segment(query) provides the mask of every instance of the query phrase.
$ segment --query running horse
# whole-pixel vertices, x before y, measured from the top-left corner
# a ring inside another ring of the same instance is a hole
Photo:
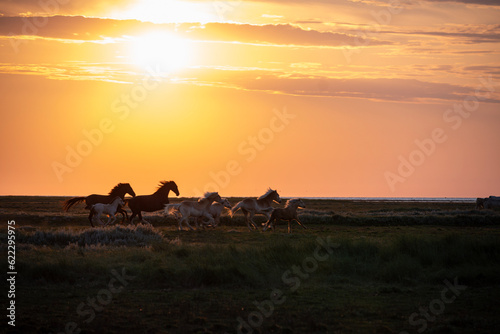
[[[88,218],[90,222],[92,227],[94,227],[93,221],[96,220],[102,225],[106,226],[111,223],[113,223],[116,219],[116,214],[119,207],[125,205],[124,200],[117,196],[116,196],[114,200],[109,204],[97,203],[91,206],[89,216]],[[109,217],[107,221],[104,225],[100,218],[103,213]]]
[[[145,222],[149,224],[142,216],[142,212],[152,212],[165,209],[165,205],[169,203],[168,196],[169,192],[172,191],[179,197],[179,191],[177,186],[174,181],[161,181],[156,192],[150,195],[145,195],[137,196],[129,200],[128,203],[129,208],[133,211],[130,219],[130,223],[132,223],[135,216],[139,216],[140,222]]]
[[[269,219],[266,223],[263,224],[264,228],[263,231],[267,231],[266,230],[271,227],[274,232],[275,228],[276,221],[283,220],[288,221],[288,233],[291,233],[292,229],[291,228],[291,223],[294,219],[301,226],[305,229],[308,229],[300,221],[297,214],[297,208],[305,208],[304,202],[300,198],[290,199],[286,202],[285,208],[274,208]]]
[[[211,206],[213,202],[222,203],[223,201],[220,196],[217,192],[206,192],[203,197],[202,197],[196,201],[184,201],[178,204],[165,205],[165,211],[168,213],[175,213],[178,218],[177,212],[180,213],[181,217],[179,220],[179,231],[183,230],[182,224],[184,221],[189,229],[193,230],[192,226],[189,223],[189,217],[195,217],[196,219],[203,218],[207,218],[212,226],[215,222],[214,218],[209,211]]]
[[[273,207],[270,205],[274,202],[281,203],[281,199],[277,191],[270,188],[265,194],[261,196],[256,199],[252,198],[247,198],[239,202],[232,208],[230,213],[232,217],[240,208],[243,213],[246,219],[247,226],[251,232],[250,223],[255,230],[257,227],[256,223],[252,219],[255,214],[264,214],[267,218],[269,220]]]
[[[86,206],[85,209],[90,209],[92,205],[99,203],[106,204],[110,204],[116,197],[120,197],[124,201],[125,194],[129,194],[133,197],[137,196],[136,195],[129,183],[119,183],[110,191],[108,195],[101,195],[93,194],[86,197],[76,197],[66,200],[63,204],[63,210],[67,212],[72,206],[80,202],[85,201]],[[122,214],[122,222],[124,218],[128,220],[128,215],[126,211],[119,205],[117,212]]]

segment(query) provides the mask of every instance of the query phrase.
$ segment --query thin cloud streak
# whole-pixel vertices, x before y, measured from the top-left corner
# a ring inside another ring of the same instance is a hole
[[[209,67],[191,68],[177,74],[175,80],[169,81],[173,84],[184,84],[219,87],[252,91],[258,91],[276,94],[330,98],[350,98],[397,102],[406,102],[450,103],[450,101],[462,101],[466,96],[474,95],[476,87],[463,86],[444,83],[437,83],[414,79],[388,78],[337,78],[290,73],[261,69],[232,68],[228,66],[223,68],[219,67],[213,68]],[[130,83],[141,79],[142,73],[134,73],[122,64],[77,64],[52,65],[48,64],[36,64],[26,65],[4,64],[0,65],[0,73],[9,74],[37,75],[56,80],[92,80],[123,83]],[[482,100],[487,103],[500,103],[500,98],[493,97]],[[442,71],[448,71],[452,68],[442,67]]]
[[[156,24],[134,20],[122,20],[91,18],[81,17],[55,16],[53,17],[0,17],[0,35],[9,36],[15,36],[34,35],[42,37],[83,40],[89,41],[94,40],[103,40],[107,38],[122,38],[126,36],[134,36],[152,30],[156,31],[161,30],[172,32],[182,37],[194,40],[221,41],[231,41],[245,43],[331,47],[336,47],[353,43],[357,40],[356,36],[342,33],[324,32],[313,30],[305,30],[299,27],[288,24],[277,24],[259,25],[224,23],[208,23],[203,25],[199,23],[167,24]],[[370,38],[370,45],[388,45],[393,43]],[[41,26],[38,22],[44,22]]]

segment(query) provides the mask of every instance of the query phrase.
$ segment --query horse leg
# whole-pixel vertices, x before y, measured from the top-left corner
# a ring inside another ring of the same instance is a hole
[[[183,230],[182,226],[182,222],[184,218],[181,216],[180,220],[179,218],[179,223],[178,230],[181,231]]]
[[[208,225],[207,221],[206,223],[204,219],[205,218],[204,216],[200,216],[195,219],[196,221],[196,227],[198,231],[200,225],[204,231]]]
[[[180,220],[179,225],[179,230],[183,231],[182,224],[184,221],[188,227],[192,230],[194,230],[190,224],[189,223],[189,216],[187,217],[182,216],[184,217]]]
[[[264,232],[271,227],[271,220],[269,219],[264,223],[263,224],[263,232]]]
[[[125,222],[123,221],[128,221],[128,215],[126,211],[122,208],[121,208],[117,210],[117,213],[120,213],[122,216],[121,223]]]
[[[265,215],[267,220],[270,220],[271,216],[271,212],[266,212],[268,211],[264,212],[264,216]]]
[[[244,214],[247,225],[249,230],[252,231],[251,227],[250,226],[249,217],[248,219],[249,212],[245,210],[242,210],[243,214]]]
[[[111,218],[111,216],[109,213],[107,216],[107,220],[105,224],[104,225],[104,226],[108,226],[110,222]]]
[[[114,223],[116,220],[116,216],[114,215],[110,215],[109,220],[108,218],[108,223],[106,225]]]
[[[94,227],[93,220],[94,211],[93,213],[92,209],[89,214],[88,218],[92,227]]]
[[[249,219],[252,225],[253,229],[257,229],[256,224],[253,220],[253,218],[255,214],[256,213],[250,212],[250,217]]]
[[[97,217],[97,219],[100,225],[103,226],[104,223],[102,221],[100,216],[102,215],[100,213]]]
[[[140,212],[139,211],[138,216],[140,220],[139,222],[141,223],[145,223],[151,225],[147,220],[143,219],[142,214],[142,212]]]
[[[133,220],[134,218],[137,214],[133,211],[132,210],[132,214],[129,221],[129,224],[133,224]]]
[[[307,227],[302,224],[297,217],[296,219],[295,217],[295,221],[297,221],[297,223],[305,229],[307,229]]]
[[[208,223],[206,223],[207,227],[209,224],[211,227],[215,227],[215,221],[213,216],[207,213],[203,216],[208,219]]]
[[[192,226],[191,226],[189,222],[189,218],[188,216],[185,220],[185,221],[187,225],[190,229],[191,230],[193,231],[194,230]]]

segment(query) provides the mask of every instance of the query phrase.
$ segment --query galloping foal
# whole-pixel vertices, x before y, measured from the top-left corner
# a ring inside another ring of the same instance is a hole
[[[118,211],[119,207],[124,206],[124,200],[117,196],[110,204],[97,203],[90,206],[90,212],[88,218],[90,222],[92,227],[94,227],[93,221],[96,219],[102,225],[106,226],[111,223],[112,223],[116,220],[116,216],[115,216]],[[99,216],[103,214],[108,215],[108,220],[104,225]]]
[[[297,214],[297,210],[300,206],[300,208],[305,208],[305,205],[301,199],[295,198],[297,199],[291,199],[287,201],[285,208],[277,208],[272,211],[271,216],[267,222],[263,224],[264,226],[263,231],[266,231],[270,226],[274,232],[275,228],[275,223],[279,220],[284,220],[288,221],[288,233],[291,233],[291,223],[294,219],[301,226],[305,229],[307,229],[299,220]]]

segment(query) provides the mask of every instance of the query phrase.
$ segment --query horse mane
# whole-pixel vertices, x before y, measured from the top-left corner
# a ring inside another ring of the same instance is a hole
[[[115,195],[118,190],[122,187],[128,184],[124,183],[118,183],[109,193],[110,196]]]
[[[296,198],[291,198],[293,199],[288,199],[285,205],[285,208],[289,207],[295,203],[296,202],[300,201],[300,199]]]
[[[204,199],[207,199],[212,196],[218,193],[216,192],[204,192],[206,193],[202,196],[204,197],[199,198],[198,202],[199,202]]]
[[[172,182],[174,181],[160,181],[156,191],[155,194],[160,192],[164,190],[164,188]]]
[[[267,192],[263,195],[257,198],[259,200],[265,199],[268,196],[272,193],[276,191],[270,188],[268,188]]]

